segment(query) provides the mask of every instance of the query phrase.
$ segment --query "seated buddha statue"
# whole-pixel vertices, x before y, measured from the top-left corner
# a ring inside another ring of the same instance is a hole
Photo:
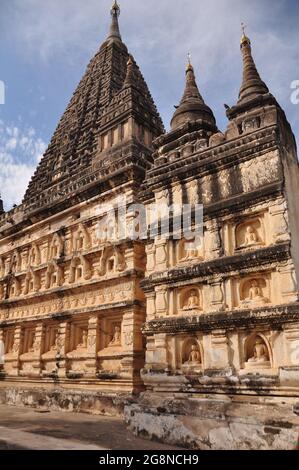
[[[190,355],[189,353],[188,363],[193,364],[200,364],[201,362],[201,358],[200,353],[196,345],[192,345],[191,348]]]
[[[79,350],[85,350],[87,347],[87,343],[88,335],[87,330],[83,330],[82,334],[82,338],[80,343],[78,344],[76,349]]]
[[[267,300],[263,295],[262,289],[261,288],[257,280],[255,279],[251,281],[250,286],[248,293],[248,297],[245,300],[246,304],[248,302],[254,304],[259,304],[263,303],[263,304],[267,302]]]
[[[119,346],[121,346],[121,328],[118,326],[116,326],[114,330],[113,338],[112,339],[108,345],[108,347]]]
[[[259,241],[259,239],[257,233],[255,229],[252,225],[248,225],[246,229],[244,244],[241,246],[245,247],[248,247],[254,245],[256,245]]]
[[[266,366],[269,367],[270,365],[268,350],[262,338],[261,337],[257,337],[255,341],[255,344],[253,350],[253,355],[252,357],[248,359],[247,363],[250,365]]]
[[[199,309],[199,299],[196,290],[192,290],[185,305],[184,304],[183,310],[190,310]]]

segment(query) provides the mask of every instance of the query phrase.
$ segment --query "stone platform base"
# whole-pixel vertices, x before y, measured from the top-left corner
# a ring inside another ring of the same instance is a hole
[[[30,387],[0,386],[0,404],[4,404],[18,406],[26,406],[43,410],[78,412],[88,413],[123,418],[124,406],[132,398],[132,394],[127,393],[99,392],[92,390],[76,390],[69,388],[56,387],[50,388]]]
[[[174,445],[179,445],[190,449],[213,450],[290,450],[295,449],[298,437],[299,427],[299,417],[295,412],[297,409],[296,404],[299,400],[280,400],[254,397],[226,397],[222,396],[208,397],[197,396],[188,398],[180,397],[167,398],[161,394],[151,394],[143,393],[136,403],[125,406],[125,419],[131,430],[136,435]]]

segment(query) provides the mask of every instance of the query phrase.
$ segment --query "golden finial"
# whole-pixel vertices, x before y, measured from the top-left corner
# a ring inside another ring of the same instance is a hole
[[[187,55],[188,62],[186,68],[186,72],[190,71],[191,69],[193,72],[193,67],[191,63],[191,54],[189,51]]]
[[[241,25],[241,29],[242,35],[240,43],[241,45],[245,42],[248,42],[250,45],[250,39],[246,36],[245,31],[247,27],[247,25],[245,25],[242,21]]]
[[[115,14],[118,16],[120,15],[120,8],[117,2],[117,0],[114,0],[114,2],[111,8],[111,13],[112,15]]]

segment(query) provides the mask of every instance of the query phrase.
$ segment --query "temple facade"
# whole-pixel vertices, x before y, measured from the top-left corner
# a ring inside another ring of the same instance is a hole
[[[259,406],[254,427],[252,446],[260,439],[260,448],[287,446],[297,434],[298,420],[293,412],[299,397],[299,307],[298,296],[299,250],[298,165],[295,139],[284,112],[259,75],[252,56],[250,39],[244,33],[241,40],[243,79],[236,105],[227,108],[228,126],[223,132],[219,131],[212,110],[206,105],[197,85],[193,65],[187,64],[185,91],[171,121],[171,130],[166,133],[145,81],[135,61],[122,41],[118,25],[119,7],[115,1],[111,11],[112,21],[108,37],[90,63],[30,183],[21,205],[0,215],[0,337],[5,347],[5,360],[1,370],[0,397],[8,402],[34,400],[57,405],[60,396],[67,397],[72,409],[84,409],[83,401],[89,399],[85,409],[105,412],[103,401],[98,405],[99,398],[127,396],[142,392],[138,400],[125,407],[126,420],[135,431],[172,442],[203,448],[221,447],[223,435],[232,429],[218,425],[228,414],[235,424],[241,416],[251,417]],[[202,235],[197,243],[178,234],[175,210],[171,212],[169,237],[157,232],[153,237],[132,237],[136,214],[133,204],[141,204],[146,208],[191,205],[191,226],[198,206],[203,205]],[[243,447],[233,434],[230,443],[222,447]],[[278,425],[283,415],[288,426]],[[241,403],[244,411],[236,418]],[[112,213],[123,218],[111,219]]]
[[[67,387],[84,385],[93,389],[132,392],[141,388],[140,370],[144,363],[144,347],[141,326],[145,321],[145,300],[140,285],[145,269],[145,245],[119,233],[118,227],[110,222],[109,212],[114,210],[128,212],[125,205],[131,206],[137,199],[139,188],[152,161],[152,141],[164,132],[164,128],[141,72],[122,41],[118,23],[119,8],[116,2],[111,11],[112,21],[108,37],[88,66],[87,70],[60,121],[48,148],[30,183],[22,204],[13,210],[0,216],[0,305],[1,337],[5,345],[4,384],[8,381],[17,387],[23,387],[24,382],[51,387],[57,381]]]

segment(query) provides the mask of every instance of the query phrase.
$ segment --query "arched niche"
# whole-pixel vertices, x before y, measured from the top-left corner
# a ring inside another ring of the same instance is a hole
[[[264,245],[265,236],[264,233],[264,229],[262,219],[257,217],[258,218],[249,219],[235,226],[235,249],[248,249],[258,247]]]
[[[202,293],[201,289],[197,286],[190,286],[186,288],[181,290],[179,294],[179,307],[181,311],[186,311],[202,310]]]
[[[21,255],[19,251],[15,251],[12,256],[11,260],[10,271],[12,273],[16,273],[20,271],[21,271],[21,267],[22,263]]]
[[[41,258],[39,246],[35,243],[33,243],[29,252],[28,267],[35,267],[39,266],[41,262]]]
[[[40,288],[40,279],[39,274],[30,269],[27,273],[25,277],[24,287],[23,294],[26,295],[34,292],[38,292]]]
[[[64,245],[64,243],[62,237],[57,233],[55,233],[52,238],[51,242],[50,247],[49,259],[52,260],[59,258],[63,255]]]
[[[13,278],[11,281],[9,288],[9,298],[11,298],[18,297],[21,293],[21,284],[19,279],[14,277]]]
[[[80,223],[77,230],[74,235],[73,240],[73,251],[76,252],[89,249],[90,247],[91,240],[90,239],[90,235],[87,229],[84,224]]]
[[[264,334],[260,332],[254,332],[247,336],[244,342],[244,364],[245,368],[269,368],[273,367],[273,356],[272,349],[270,345],[268,340]]]
[[[64,281],[64,272],[62,266],[60,266],[54,261],[52,261],[48,266],[46,273],[45,284],[45,288],[47,289],[62,286]]]
[[[182,368],[203,368],[203,349],[201,344],[198,339],[193,337],[194,338],[186,338],[183,342],[181,346],[181,362]]]
[[[90,262],[87,260],[85,256],[79,255],[81,256],[75,256],[72,260],[70,266],[69,282],[72,283],[90,279],[92,275],[91,266]]]
[[[98,271],[98,275],[102,276],[106,274],[108,275],[113,273],[120,272],[124,271],[126,267],[125,257],[123,253],[120,248],[114,246],[110,246],[105,248],[102,253],[100,260],[100,265]]]

